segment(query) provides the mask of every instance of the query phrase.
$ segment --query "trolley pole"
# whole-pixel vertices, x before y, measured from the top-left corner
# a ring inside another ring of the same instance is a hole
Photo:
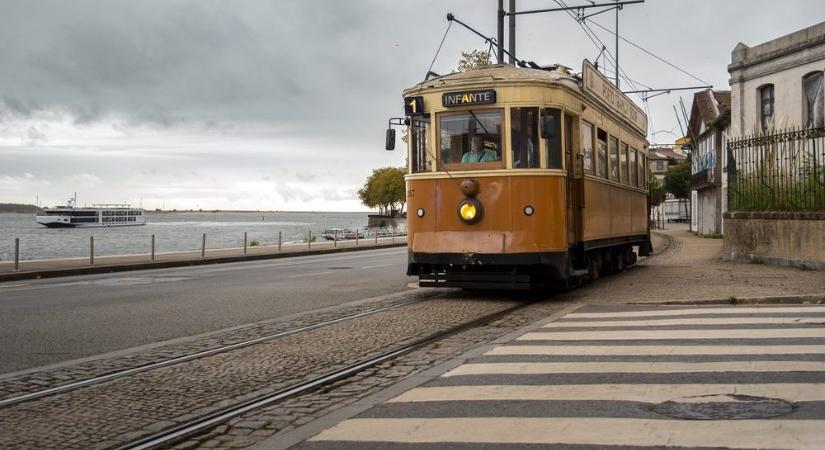
[[[20,255],[19,249],[19,245],[20,241],[19,238],[15,238],[14,267],[14,271],[19,271],[19,253]]]
[[[243,247],[243,254],[246,255],[247,253],[247,232],[244,232]]]
[[[206,233],[203,233],[202,236],[201,258],[205,257],[206,238]]]
[[[509,0],[509,12],[511,13],[509,16],[509,61],[508,61],[510,65],[515,65],[516,39],[516,18],[514,14],[511,14],[516,12],[516,0]]]
[[[282,250],[282,233],[280,230],[278,233],[278,252],[280,253]]]
[[[616,0],[615,15],[615,60],[616,64],[615,71],[615,77],[616,89],[620,89],[619,66],[619,10],[623,7],[619,4],[619,0]]]
[[[90,236],[89,246],[90,250],[90,265],[94,265],[94,237]]]
[[[153,233],[151,236],[151,261],[154,261],[155,259],[155,236]]]

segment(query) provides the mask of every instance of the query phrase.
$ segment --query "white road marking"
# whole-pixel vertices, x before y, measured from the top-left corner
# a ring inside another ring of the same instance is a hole
[[[490,417],[486,418],[401,418],[349,419],[317,435],[309,441],[359,441],[415,443],[453,443],[540,444],[655,446],[755,448],[816,449],[825,448],[825,421],[819,420],[663,420],[577,417],[573,418]]]
[[[292,279],[297,278],[312,277],[324,275],[334,273],[331,271],[326,271],[322,272],[318,272],[302,274],[292,275],[288,276],[288,278]]]
[[[568,346],[546,345],[507,345],[495,347],[483,355],[537,355],[560,356],[619,356],[642,355],[760,355],[789,354],[820,354],[825,353],[825,345],[711,345],[707,346],[695,345],[686,346],[664,345],[599,346]]]
[[[825,327],[821,328],[770,328],[740,329],[705,330],[645,330],[623,331],[590,331],[550,332],[531,332],[517,338],[517,340],[560,340],[564,341],[601,340],[672,340],[695,339],[728,339],[783,338],[820,338],[825,337]]]
[[[398,264],[382,264],[378,265],[374,265],[361,267],[362,270],[365,270],[377,268],[389,267]]]
[[[527,400],[548,401],[559,400],[582,401],[631,401],[653,403],[659,403],[678,398],[683,402],[690,402],[683,397],[695,397],[695,402],[710,401],[707,396],[728,394],[757,396],[782,399],[789,402],[810,401],[825,401],[825,384],[803,383],[799,384],[787,383],[775,384],[611,384],[537,385],[501,385],[421,387],[412,389],[390,400],[389,403],[451,401],[506,401]],[[729,397],[714,397],[713,402],[735,401]]]
[[[552,328],[591,328],[614,327],[646,327],[680,325],[709,325],[762,324],[825,324],[825,314],[821,317],[748,317],[714,318],[674,319],[636,320],[604,321],[559,321],[550,323],[542,327],[547,329]]]
[[[0,288],[5,288],[22,287],[27,285],[25,284],[12,284],[10,285],[0,285]]]
[[[607,373],[656,373],[737,372],[757,372],[820,371],[825,372],[825,361],[723,361],[719,362],[573,362],[531,363],[468,363],[449,371],[442,376],[505,374],[512,375],[541,374]]]
[[[813,307],[730,307],[708,308],[678,309],[662,309],[639,311],[628,311],[581,313],[571,313],[565,316],[565,318],[573,319],[584,318],[604,318],[637,317],[672,316],[687,315],[712,314],[742,314],[765,313],[825,313],[825,307]]]

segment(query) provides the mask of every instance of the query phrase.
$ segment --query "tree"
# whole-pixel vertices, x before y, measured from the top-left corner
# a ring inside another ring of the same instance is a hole
[[[406,201],[406,187],[404,179],[405,172],[403,168],[386,167],[384,168],[374,169],[372,173],[367,179],[364,186],[358,191],[357,195],[364,205],[371,208],[378,208],[379,214],[386,215],[395,215],[402,212]]]
[[[462,51],[458,64],[457,70],[460,72],[464,72],[472,70],[482,66],[489,65],[490,63],[490,55],[487,51],[479,49],[475,49],[468,52]]]
[[[690,197],[691,193],[691,163],[689,159],[682,162],[665,174],[664,185],[666,191],[671,193],[675,198],[682,199],[686,199]]]
[[[664,187],[661,183],[657,177],[651,177],[649,184],[649,193],[652,206],[657,206],[665,200],[666,196],[666,191]]]

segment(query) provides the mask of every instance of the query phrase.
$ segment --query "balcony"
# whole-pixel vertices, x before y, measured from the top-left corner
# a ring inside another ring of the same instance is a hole
[[[691,189],[698,190],[719,185],[715,179],[715,176],[713,168],[709,168],[696,173],[692,174],[691,179]]]

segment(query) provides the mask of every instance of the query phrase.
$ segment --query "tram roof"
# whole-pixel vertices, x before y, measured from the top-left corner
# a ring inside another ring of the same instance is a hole
[[[525,68],[507,64],[496,64],[484,66],[463,72],[456,72],[428,79],[417,84],[407,90],[433,88],[451,85],[477,82],[522,81],[553,82],[566,82],[570,85],[580,89],[581,78],[571,74],[567,67],[559,65],[544,69]]]

